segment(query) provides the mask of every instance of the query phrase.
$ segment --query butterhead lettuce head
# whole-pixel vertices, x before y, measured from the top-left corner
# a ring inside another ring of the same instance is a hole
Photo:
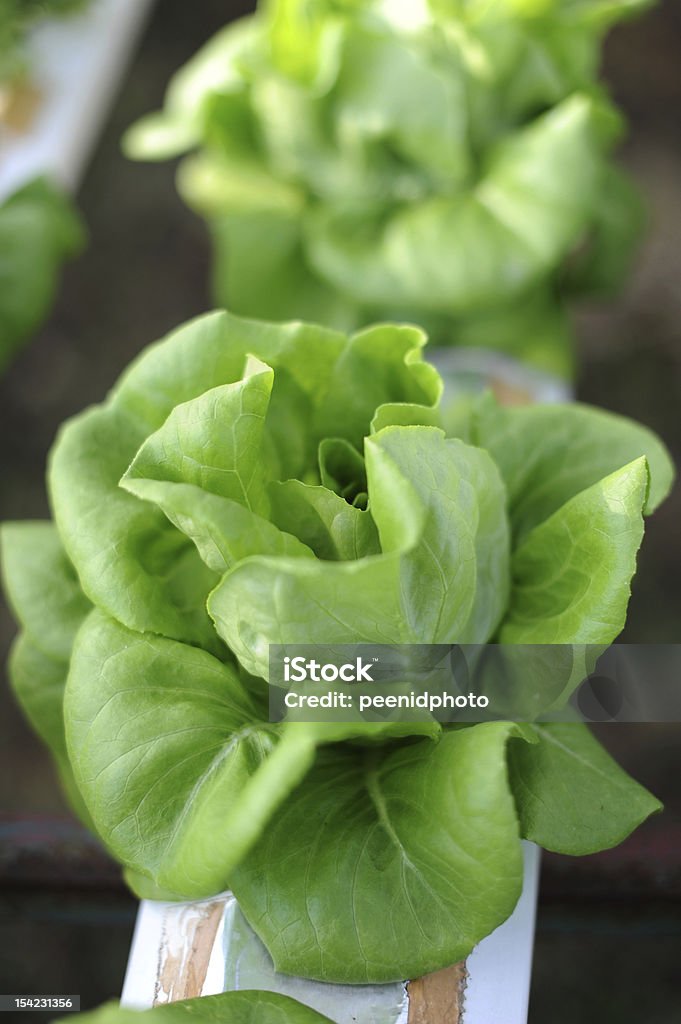
[[[217,301],[246,316],[312,319],[347,331],[379,319],[407,319],[426,326],[433,342],[502,348],[551,370],[568,371],[571,360],[571,334],[566,309],[570,296],[613,288],[625,269],[642,217],[636,193],[609,157],[622,128],[619,117],[598,80],[600,48],[604,32],[619,19],[646,6],[643,0],[271,0],[261,3],[256,14],[225,28],[171,80],[163,112],[143,118],[126,136],[129,155],[153,160],[190,152],[179,168],[179,188],[186,201],[209,220],[215,247],[214,290]]]
[[[271,643],[610,643],[623,626],[645,516],[666,495],[672,472],[664,447],[650,432],[624,419],[579,405],[501,409],[489,396],[475,403],[457,436],[448,436],[440,419],[441,380],[420,353],[426,338],[414,327],[383,324],[350,336],[303,323],[263,324],[218,312],[193,321],[140,355],[105,401],[65,424],[51,453],[48,482],[55,522],[4,525],[3,560],[7,591],[23,630],[12,653],[11,679],[26,713],[51,748],[75,805],[122,864],[136,892],[180,898],[206,897],[230,887],[280,970],[332,982],[379,982],[422,975],[458,960],[512,911],[522,884],[521,836],[575,855],[615,844],[660,805],[622,772],[580,724],[522,725],[501,721],[451,728],[437,723],[272,723],[267,713],[267,651]]]

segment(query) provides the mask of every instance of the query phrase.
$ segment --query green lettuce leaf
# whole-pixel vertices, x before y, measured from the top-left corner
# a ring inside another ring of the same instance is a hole
[[[509,751],[509,768],[511,784],[518,809],[523,835],[549,849],[572,855],[583,855],[616,845],[643,821],[662,806],[650,793],[625,774],[581,723],[547,723],[531,727],[539,741],[534,744],[513,744]]]
[[[607,644],[620,633],[624,625],[632,578],[636,568],[636,557],[643,535],[643,511],[648,485],[648,472],[645,459],[640,458],[576,495],[528,534],[514,552],[512,563],[513,585],[510,610],[500,632],[500,642],[521,644],[552,643]]]
[[[259,718],[234,669],[202,650],[164,637],[141,636],[95,611],[80,632],[70,670],[65,701],[68,741],[75,777],[103,840],[124,865],[154,878],[159,885],[192,899],[225,889],[230,868],[242,857],[267,812],[282,799],[311,765],[312,743],[290,742],[279,748],[274,773],[268,766],[279,740],[279,729]],[[204,835],[198,859],[195,838]]]
[[[64,715],[64,695],[69,663],[47,655],[36,645],[27,633],[22,633],[13,644],[10,652],[8,671],[11,686],[18,703],[35,732],[48,747],[56,765],[58,776],[65,795],[73,811],[87,827],[96,830],[76,783],[66,747]]]
[[[54,516],[66,551],[77,568],[83,589],[91,601],[135,630],[156,632],[215,648],[215,639],[204,608],[205,599],[217,579],[201,560],[193,544],[172,527],[161,511],[117,487],[144,435],[137,422],[113,405],[92,408],[66,424],[51,457],[49,482]],[[106,515],[100,514],[105,502]]]
[[[187,898],[203,898],[227,888],[232,870],[246,856],[265,828],[274,810],[295,788],[313,764],[316,746],[375,733],[377,739],[408,734],[438,734],[439,726],[386,724],[381,730],[364,723],[268,723],[260,704],[253,701],[233,668],[200,649],[173,640],[135,633],[96,611],[88,617],[76,640],[65,696],[68,747],[77,785],[103,841],[134,877],[153,881],[155,886]]]
[[[147,1017],[151,1024],[236,1024],[332,1024],[325,1016],[289,997],[268,991],[243,990],[162,1004],[142,1011],[125,1008],[114,1002],[107,1003],[95,1010],[79,1015],[84,1024],[142,1024],[141,1016]]]
[[[277,970],[338,982],[380,983],[418,976],[458,961],[494,926],[493,921],[511,913],[522,887],[522,859],[516,813],[507,778],[506,747],[511,736],[525,738],[523,727],[501,722],[445,733],[439,741],[423,740],[401,748],[361,751],[329,749],[290,800],[280,808],[257,847],[232,877],[232,888],[251,925],[267,945]],[[300,865],[292,879],[291,864]]]
[[[296,479],[280,482],[274,481],[270,486],[271,514],[274,523],[282,530],[297,534],[314,552],[317,557],[328,560],[351,561],[380,553],[380,546],[376,526],[370,512],[349,504],[343,497],[324,486],[307,485]],[[262,554],[271,554],[261,545]],[[272,554],[287,554],[283,551]]]
[[[576,403],[502,408],[489,395],[481,401],[473,413],[472,441],[489,451],[500,470],[508,491],[510,516],[516,541],[522,540],[527,533],[550,516],[574,496],[639,457],[645,456],[650,472],[650,482],[645,498],[645,511],[652,514],[669,492],[674,476],[674,466],[665,447],[651,430],[624,417]]]
[[[39,178],[24,186],[0,204],[0,370],[4,368],[22,344],[36,331],[51,309],[56,293],[59,270],[65,261],[77,255],[84,246],[84,228],[78,215],[64,195],[45,179]]]
[[[366,441],[370,509],[380,537],[382,553],[347,562],[249,558],[226,574],[209,599],[209,610],[223,639],[249,672],[267,677],[270,643],[415,643],[480,642],[493,633],[507,604],[508,540],[503,488],[495,468],[486,455],[429,427],[388,427]],[[410,481],[416,479],[422,466],[429,466],[417,494]]]
[[[246,508],[238,502],[209,493],[194,485],[123,476],[121,486],[138,497],[159,507],[171,523],[194,543],[199,555],[208,568],[220,574],[251,555],[261,554],[286,557],[308,557],[313,553],[301,540]]]
[[[65,548],[78,570],[83,589],[93,602],[131,628],[155,632],[216,650],[218,644],[205,612],[205,600],[217,579],[201,560],[193,544],[173,527],[159,509],[117,486],[148,435],[161,427],[176,406],[188,402],[214,387],[238,381],[250,352],[288,370],[303,394],[314,394],[317,378],[322,378],[336,359],[343,339],[334,333],[300,324],[280,327],[252,324],[218,313],[188,324],[160,345],[149,349],[124,375],[106,405],[88,411],[70,422],[62,431],[51,456],[49,482],[55,518]],[[309,350],[311,337],[315,337],[314,353],[304,360],[297,358],[301,345]],[[107,515],[99,514],[106,503]]]
[[[66,556],[53,523],[46,521],[28,522],[5,522],[0,531],[0,558],[5,589],[15,615],[31,638],[32,643],[47,655],[58,661],[68,662],[76,632],[90,609],[90,602],[85,598],[73,566]]]
[[[66,557],[54,525],[49,522],[36,521],[23,523],[4,523],[0,531],[0,553],[4,587],[15,615],[23,629],[12,646],[8,666],[10,683],[16,698],[32,727],[49,749],[55,761],[62,785],[71,806],[85,824],[91,826],[91,820],[75,783],[66,747],[63,705],[66,679],[75,635],[92,607],[83,594],[73,567]]]
[[[333,325],[342,330],[358,329],[366,320],[351,302],[319,277],[309,263],[301,232],[299,211],[296,207],[291,211],[251,209],[245,205],[233,211],[223,208],[211,219],[210,226],[213,248],[213,260],[211,270],[212,294],[217,305],[233,306],[237,296],[236,308],[245,316],[266,315],[275,321],[292,316],[291,296],[295,296],[295,315],[305,320]],[[206,175],[199,175],[200,166],[187,162],[183,167],[181,178],[183,193],[198,196],[197,204],[205,205]],[[211,164],[209,174],[223,182],[222,169]],[[230,195],[229,206],[235,203],[235,197]],[[244,176],[248,176],[250,168],[244,168]]]
[[[267,514],[266,470],[260,459],[265,423],[274,377],[272,369],[255,360],[246,366],[244,378],[240,381],[210,389],[191,401],[175,406],[162,427],[147,439],[137,453],[123,479],[142,479],[193,485],[207,492],[241,504],[256,514]]]
[[[362,304],[378,306],[395,302],[432,312],[468,313],[510,298],[533,284],[565,255],[584,226],[597,189],[598,173],[593,139],[595,112],[585,97],[572,97],[502,145],[490,158],[485,172],[471,189],[451,198],[436,196],[418,204],[406,203],[391,210],[319,208],[308,224],[309,253],[325,278],[341,291],[352,291]]]

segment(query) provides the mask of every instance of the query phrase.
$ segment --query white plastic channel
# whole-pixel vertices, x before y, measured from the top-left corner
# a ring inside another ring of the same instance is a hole
[[[44,174],[68,190],[74,190],[78,185],[99,132],[124,72],[136,39],[154,0],[94,0],[83,12],[74,16],[42,22],[32,33],[28,43],[28,56],[33,82],[41,94],[39,106],[29,127],[21,135],[0,129],[0,202],[33,177]]]
[[[528,1008],[537,897],[540,851],[535,845],[524,843],[524,883],[522,895],[511,917],[476,947],[466,962],[468,976],[464,996],[463,1016],[457,1021],[443,1021],[436,1024],[526,1024]],[[123,1006],[141,1009],[182,996],[171,988],[177,976],[196,953],[196,932],[192,925],[200,915],[205,921],[217,901],[184,904],[141,901],[121,998]],[[271,969],[263,968],[260,977],[254,974],[260,953],[255,949],[253,959],[247,965],[246,988],[258,987],[291,995],[325,1014],[338,1024],[408,1024],[408,997],[402,986],[334,986],[276,975]],[[234,926],[234,898],[227,894],[220,898],[222,908],[201,990],[202,996],[224,992],[225,958],[232,945],[231,930]],[[243,951],[242,935],[236,944]]]

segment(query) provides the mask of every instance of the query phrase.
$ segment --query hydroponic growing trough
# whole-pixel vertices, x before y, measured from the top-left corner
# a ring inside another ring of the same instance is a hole
[[[77,187],[139,33],[154,0],[93,0],[83,11],[64,19],[42,22],[30,33],[26,54],[30,76],[30,88],[35,95],[24,123],[9,129],[0,125],[0,201],[34,177],[44,175],[71,192]]]

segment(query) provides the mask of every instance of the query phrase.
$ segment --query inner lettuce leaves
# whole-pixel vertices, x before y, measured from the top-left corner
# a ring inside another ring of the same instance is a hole
[[[64,262],[78,254],[84,246],[85,234],[80,217],[66,196],[46,179],[38,178],[28,183],[0,204],[0,372],[5,368],[20,347],[41,324],[51,309],[55,296],[59,272]]]
[[[384,982],[428,973],[462,958],[512,911],[522,883],[521,837],[553,849],[582,854],[614,845],[660,805],[621,771],[582,725],[490,723],[443,728],[431,718],[413,722],[273,723],[268,719],[268,650],[271,643],[610,643],[623,627],[645,514],[653,511],[671,487],[672,467],[663,445],[651,432],[623,418],[579,405],[500,408],[489,395],[472,402],[453,437],[440,420],[441,379],[421,355],[427,337],[416,328],[382,323],[350,336],[304,323],[257,323],[218,311],[190,322],[141,354],[102,403],[65,424],[51,453],[48,480],[54,523],[11,523],[2,528],[5,587],[22,630],[11,661],[13,686],[31,722],[52,750],[75,807],[121,863],[137,894],[202,899],[230,887],[281,971],[334,982]]]
[[[345,331],[382,319],[410,320],[426,327],[434,344],[483,345],[508,351],[553,372],[569,374],[573,357],[569,310],[573,298],[614,291],[626,271],[643,222],[638,195],[610,156],[623,127],[598,77],[601,42],[611,25],[649,6],[648,0],[429,0],[409,1],[263,0],[254,14],[224,28],[170,81],[163,110],[146,116],[125,135],[124,148],[133,159],[160,160],[186,153],[177,177],[181,194],[209,223],[215,251],[213,286],[216,302],[246,316],[316,320]]]

